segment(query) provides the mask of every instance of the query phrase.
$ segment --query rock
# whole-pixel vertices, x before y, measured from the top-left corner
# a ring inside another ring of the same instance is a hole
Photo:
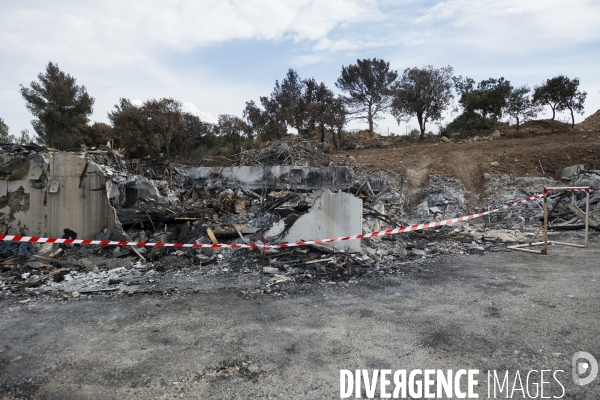
[[[245,214],[246,212],[246,208],[244,203],[242,200],[236,199],[234,202],[234,212],[238,214]]]
[[[280,272],[278,268],[270,267],[263,267],[263,272],[266,274],[279,274]]]
[[[434,135],[434,133],[432,131],[428,131],[426,135],[429,137],[435,136]]]
[[[394,253],[397,255],[399,255],[406,256],[408,253],[407,249],[403,247],[398,247],[394,249]]]
[[[584,165],[582,164],[577,164],[561,169],[555,171],[555,180],[560,180],[563,178],[570,178],[571,176],[580,174],[584,169]]]
[[[492,166],[498,166],[499,164],[500,163],[494,161],[489,164]]]
[[[294,224],[300,217],[300,215],[296,213],[293,213],[284,218],[284,222],[286,226],[290,226]]]
[[[428,203],[426,198],[417,208],[416,213],[420,219],[428,220],[429,218],[429,208]]]
[[[218,199],[220,202],[233,198],[234,193],[233,190],[229,189],[225,189],[219,194]]]
[[[144,255],[148,252],[147,251],[146,247],[136,247],[137,252],[142,255]]]
[[[95,239],[98,240],[110,240],[111,234],[112,236],[112,231],[108,228],[104,228],[96,237]]]
[[[425,250],[428,244],[426,241],[422,241],[414,245],[415,250],[416,249]]]
[[[426,254],[427,253],[423,250],[413,248],[411,251],[412,254],[414,255],[421,256],[425,256]]]
[[[363,224],[362,222],[363,229],[363,233],[369,233],[377,231],[381,230],[380,229],[380,221],[375,217],[371,216],[367,216],[363,218]]]
[[[117,267],[119,268],[115,268],[108,271],[108,274],[121,274],[125,272],[126,271],[125,267]]]
[[[429,212],[433,214],[440,214],[443,212],[437,207],[429,207]]]
[[[376,255],[377,254],[377,250],[369,247],[365,247],[366,252],[372,255]]]
[[[442,136],[440,140],[441,142],[446,143],[450,143],[451,141],[448,137],[444,136]]]
[[[460,135],[460,133],[458,132],[453,132],[449,135],[452,137],[459,137]]]
[[[497,138],[501,137],[501,132],[498,130],[496,130],[489,136],[493,138]]]
[[[265,236],[269,239],[273,239],[277,237],[282,234],[285,230],[286,226],[285,221],[286,220],[282,219],[281,220],[274,224],[265,234]]]

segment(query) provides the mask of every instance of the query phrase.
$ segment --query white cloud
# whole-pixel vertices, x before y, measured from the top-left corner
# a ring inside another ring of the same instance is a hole
[[[600,30],[597,26],[597,17],[600,13],[600,3],[593,0],[549,0],[542,2],[535,0],[447,0],[421,10],[421,15],[413,19],[411,25],[413,29],[435,32],[433,39],[454,39],[456,45],[474,45],[480,47],[486,47],[492,50],[510,50],[519,52],[526,48],[530,51],[539,51],[540,47],[547,48],[557,47],[557,43],[569,43],[590,42],[600,39]],[[536,49],[531,48],[530,44],[536,44]]]
[[[100,0],[85,2],[69,0],[51,4],[40,1],[36,4],[27,6],[22,2],[6,3],[0,16],[0,40],[4,49],[18,49],[20,53],[45,59],[69,59],[79,64],[98,65],[110,68],[147,62],[153,58],[152,51],[164,49],[183,51],[189,51],[199,46],[240,39],[280,40],[288,37],[296,41],[308,40],[317,42],[326,39],[328,33],[339,24],[365,21],[380,17],[372,0],[230,0],[178,1],[146,0],[142,1]]]
[[[0,17],[0,71],[4,74],[0,85],[0,93],[11,93],[0,98],[0,110],[13,126],[29,125],[30,117],[19,100],[18,85],[32,81],[49,61],[57,62],[60,68],[78,79],[78,83],[86,85],[90,94],[96,98],[94,120],[102,119],[120,97],[145,99],[150,98],[170,97],[191,99],[190,92],[219,99],[219,103],[228,105],[217,113],[239,113],[244,101],[236,97],[248,94],[248,87],[231,87],[231,79],[220,74],[218,66],[210,65],[210,60],[202,60],[176,70],[169,64],[171,55],[189,53],[200,47],[238,40],[307,42],[308,48],[326,40],[330,32],[341,24],[348,24],[380,18],[375,0],[203,0],[199,1],[159,0],[93,0],[89,1],[61,0],[51,3],[41,0],[18,2],[2,2]],[[194,102],[202,109],[215,106],[214,102],[194,98]],[[229,90],[227,101],[220,92],[225,89]]]
[[[183,111],[188,112],[192,114],[197,116],[203,121],[211,123],[217,123],[218,121],[211,112],[201,111],[199,110],[193,102],[183,102],[182,109],[183,107]]]
[[[199,111],[193,102],[183,102],[182,109],[183,107],[183,111],[193,114],[197,116],[199,115]]]
[[[204,112],[200,111],[198,114],[201,120],[206,122],[213,123],[213,124],[218,122],[218,120],[216,117],[215,118],[211,112]]]
[[[172,97],[186,100],[187,107],[205,121],[216,122],[215,115],[226,113],[240,115],[246,101],[270,93],[275,79],[281,79],[287,67],[298,68],[303,78],[312,76],[332,87],[342,66],[359,58],[376,57],[391,61],[391,67],[401,73],[406,67],[453,65],[457,73],[480,79],[503,75],[517,84],[535,85],[559,73],[580,77],[583,89],[589,92],[586,108],[591,114],[600,106],[595,69],[600,59],[598,48],[600,33],[596,21],[600,11],[598,0],[450,0],[431,2],[411,0],[138,0],[45,1],[27,0],[20,2],[3,2],[0,14],[0,71],[0,112],[14,132],[28,126],[31,119],[18,92],[19,85],[32,81],[49,61],[57,62],[61,69],[75,76],[96,99],[93,120],[106,121],[106,114],[121,97],[143,101],[150,98]],[[231,61],[225,57],[218,61],[196,57],[198,48],[209,46],[217,54],[222,43],[249,40],[259,53],[234,60],[249,63],[235,68],[223,68],[223,63]],[[260,79],[250,79],[243,74],[249,71]],[[282,42],[290,52],[280,52]]]

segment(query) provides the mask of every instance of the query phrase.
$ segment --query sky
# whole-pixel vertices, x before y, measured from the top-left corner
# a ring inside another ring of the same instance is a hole
[[[271,94],[276,80],[281,81],[289,68],[295,69],[302,78],[313,78],[337,91],[334,86],[343,66],[355,63],[357,59],[373,58],[384,59],[400,74],[407,68],[429,66],[453,66],[455,74],[479,80],[504,76],[515,86],[528,85],[532,87],[560,74],[580,79],[580,89],[588,93],[584,115],[576,115],[576,123],[600,109],[600,2],[596,0],[455,0],[440,1],[416,0],[168,0],[161,1],[93,0],[18,1],[0,0],[0,114],[15,136],[24,128],[33,133],[30,115],[19,92],[20,85],[28,86],[51,60],[86,88],[95,101],[91,122],[108,122],[107,114],[122,96],[138,104],[152,98],[172,97],[182,102],[185,110],[196,114],[204,121],[215,122],[219,114],[242,115],[246,102]],[[418,126],[415,121],[399,124],[387,113],[377,122],[380,133],[402,133]],[[349,123],[349,128],[367,128],[366,123],[356,121]],[[456,116],[448,112],[445,123]],[[557,117],[564,120],[568,114],[562,113]]]

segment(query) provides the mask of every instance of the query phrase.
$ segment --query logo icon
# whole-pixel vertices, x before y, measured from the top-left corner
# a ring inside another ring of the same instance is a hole
[[[598,373],[598,364],[596,360],[590,353],[579,351],[574,354],[572,360],[572,375],[574,383],[580,386],[586,385],[590,383],[597,377]]]

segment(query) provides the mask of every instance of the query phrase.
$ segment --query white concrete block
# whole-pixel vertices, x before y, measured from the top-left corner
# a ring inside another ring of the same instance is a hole
[[[298,219],[289,230],[283,241],[288,242],[294,242],[308,240],[323,239],[362,234],[362,200],[350,194],[344,192],[332,193],[327,189],[321,196],[317,198],[312,208]],[[349,252],[361,252],[361,240],[355,240],[326,243],[324,245]]]

